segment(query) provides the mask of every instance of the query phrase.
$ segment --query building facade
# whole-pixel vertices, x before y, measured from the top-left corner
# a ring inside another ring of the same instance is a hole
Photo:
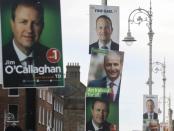
[[[85,91],[86,87],[80,81],[80,68],[79,64],[75,63],[76,64],[68,64],[66,67],[67,71],[66,72],[66,77],[65,81],[66,83],[65,90],[69,90],[69,92],[63,94],[66,94],[64,98],[64,131],[84,131],[85,129]]]

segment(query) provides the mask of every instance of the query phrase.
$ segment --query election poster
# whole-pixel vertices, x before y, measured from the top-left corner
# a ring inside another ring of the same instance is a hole
[[[3,89],[16,88],[21,88],[54,87],[64,87],[63,66],[62,42],[61,29],[61,19],[60,4],[60,0],[2,0],[0,4],[1,22],[1,39],[2,57],[3,79]]]
[[[88,76],[88,82],[86,92],[86,131],[88,131],[92,130],[91,124],[92,120],[94,123],[92,124],[96,123],[101,126],[102,130],[110,130],[115,131],[119,130],[119,98],[121,82],[123,64],[124,52],[119,51],[115,51],[104,49],[92,49],[90,65],[90,68]],[[102,112],[105,112],[102,119],[98,121],[94,118],[97,118],[95,117],[97,110],[100,110],[102,115]],[[98,128],[94,129],[98,131]],[[97,126],[92,125],[95,127]]]
[[[90,30],[89,34],[90,38],[89,43],[89,54],[91,54],[91,50],[92,48],[99,49],[106,48],[110,50],[119,50],[119,12],[119,7],[117,6],[113,6],[95,5],[90,5],[89,9],[90,11]]]
[[[95,128],[95,130],[110,131],[118,131],[119,129],[119,105],[109,101],[100,97],[87,97],[86,102],[86,131],[93,131]]]
[[[158,113],[158,96],[156,95],[144,95],[143,100],[143,128],[144,130],[151,129],[149,130],[155,129],[159,129]]]
[[[113,101],[117,101],[119,100],[119,96],[120,90],[122,73],[123,63],[124,52],[118,51],[105,50],[95,49],[96,50],[92,50],[92,52],[90,64],[90,68],[88,76],[88,81],[87,88],[88,86],[87,92],[87,96],[101,96],[102,92],[108,94],[106,93],[112,92],[113,96],[111,98],[113,97]],[[97,93],[96,90],[99,90]],[[102,90],[102,91],[100,90],[101,88]],[[92,91],[95,90],[95,92]]]

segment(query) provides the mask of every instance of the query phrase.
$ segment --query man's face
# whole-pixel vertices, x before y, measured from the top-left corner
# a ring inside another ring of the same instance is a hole
[[[154,113],[154,103],[151,101],[147,101],[146,105],[147,109],[147,111],[152,113],[153,111]]]
[[[110,21],[106,19],[102,18],[101,18],[97,20],[96,26],[96,30],[98,37],[99,41],[103,43],[104,43],[108,42],[111,38],[112,30],[113,32]]]
[[[106,119],[108,114],[106,104],[102,102],[98,101],[96,101],[94,105],[94,108],[92,110],[92,115],[94,123],[95,123],[99,128],[102,124]]]
[[[122,67],[121,63],[120,62],[120,56],[116,55],[109,55],[105,58],[104,63],[104,68],[108,78],[112,81],[114,81],[119,77]]]
[[[32,7],[28,6],[19,5],[16,9],[15,14],[15,19],[11,21],[12,30],[14,35],[14,39],[16,44],[19,49],[25,53],[26,53],[26,50],[30,49],[34,43],[38,42],[40,35],[41,34],[43,25],[41,24],[40,20],[40,16],[37,10]]]

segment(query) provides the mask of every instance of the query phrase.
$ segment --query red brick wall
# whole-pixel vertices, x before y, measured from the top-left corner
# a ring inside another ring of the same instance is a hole
[[[8,90],[0,89],[0,123],[1,123],[0,127],[0,131],[3,131],[4,129],[4,113],[5,111],[8,112],[8,104],[18,104],[18,120],[19,122],[18,124],[23,130],[25,126],[25,90],[23,89],[19,90],[19,97],[8,97]],[[9,123],[5,124],[8,125],[8,124]]]

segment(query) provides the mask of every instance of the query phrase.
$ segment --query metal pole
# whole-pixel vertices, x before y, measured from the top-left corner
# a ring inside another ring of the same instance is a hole
[[[106,5],[107,7],[107,0],[102,0],[102,5]]]
[[[149,30],[148,34],[149,36],[149,45],[148,43],[149,47],[149,77],[148,81],[149,89],[149,95],[152,95],[152,83],[153,85],[152,76],[152,43],[154,32],[153,34],[152,27],[152,13],[151,9],[152,11],[151,2],[150,0],[150,5],[149,20]]]
[[[172,131],[172,115],[171,104],[170,95],[168,99],[169,103],[168,116],[169,122],[168,120],[168,124],[169,130],[167,131]]]
[[[166,101],[165,103],[165,96],[166,98],[165,93],[165,87],[166,79],[165,72],[166,64],[165,66],[165,61],[164,59],[163,72],[163,123],[165,123],[165,105]]]

